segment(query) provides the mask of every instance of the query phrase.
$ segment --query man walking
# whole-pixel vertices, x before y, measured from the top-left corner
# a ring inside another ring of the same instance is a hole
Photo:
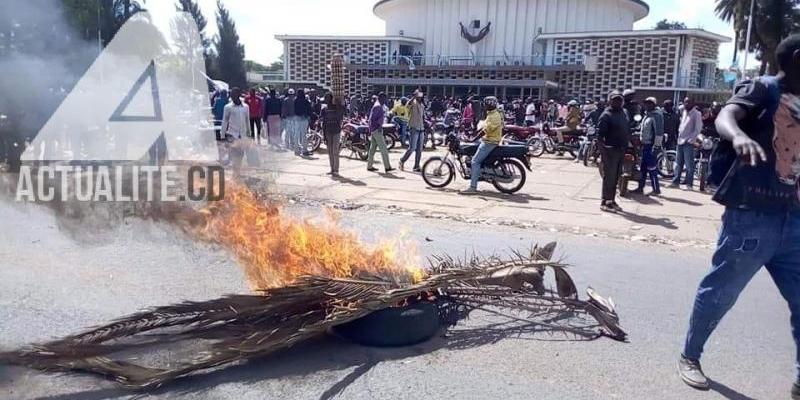
[[[268,98],[264,100],[264,108],[263,115],[267,132],[268,143],[275,149],[279,148],[281,145],[281,118],[282,104],[277,92],[275,89],[271,89]]]
[[[369,119],[370,144],[368,153],[367,170],[371,172],[378,171],[373,167],[375,154],[376,150],[380,150],[385,172],[388,173],[394,170],[390,164],[388,152],[383,133],[383,125],[385,121],[385,116],[386,112],[383,104],[386,102],[386,94],[380,93],[374,100],[372,108],[370,112]]]
[[[303,89],[299,89],[297,93],[294,110],[295,114],[295,130],[294,149],[295,155],[302,156],[310,156],[310,153],[308,152],[307,137],[310,122],[313,110],[311,104],[307,98]]]
[[[228,151],[228,163],[233,166],[234,174],[239,175],[244,155],[246,144],[242,138],[250,136],[249,109],[242,101],[241,96],[241,90],[235,87],[231,91],[231,102],[224,107],[221,129]]]
[[[661,147],[663,142],[664,130],[663,116],[660,110],[656,107],[657,101],[654,97],[649,97],[643,103],[644,107],[645,117],[642,123],[641,136],[642,146],[642,158],[640,168],[641,174],[638,188],[631,192],[633,194],[643,194],[647,179],[649,178],[653,189],[652,195],[661,195],[655,150]]]
[[[677,151],[676,162],[674,171],[675,175],[670,187],[679,187],[681,176],[685,167],[686,171],[686,177],[683,183],[690,191],[693,185],[695,162],[695,150],[694,143],[701,131],[703,126],[702,121],[702,115],[694,103],[692,99],[687,97],[684,101],[684,109],[679,128],[677,143]]]
[[[285,147],[287,150],[296,148],[295,137],[296,126],[295,109],[295,101],[296,99],[294,89],[288,89],[287,93],[283,100],[281,114],[283,123],[284,139]]]
[[[410,137],[409,146],[407,150],[400,160],[399,167],[401,171],[405,170],[404,165],[413,152],[415,153],[414,172],[418,172],[421,170],[420,165],[422,150],[425,142],[424,115],[425,110],[423,98],[424,94],[420,91],[415,91],[413,99],[408,104],[409,121]]]
[[[249,109],[249,118],[251,137],[259,144],[260,144],[262,128],[263,104],[263,100],[257,93],[255,89],[250,89],[249,93],[245,100],[245,102]]]
[[[497,110],[498,102],[497,98],[490,96],[484,99],[484,107],[487,111],[485,121],[482,121],[480,130],[478,131],[476,139],[481,139],[481,142],[471,162],[471,178],[469,188],[461,193],[466,195],[477,194],[477,185],[482,173],[483,163],[493,150],[499,146],[502,136],[504,121],[503,115]]]
[[[768,76],[742,83],[717,118],[716,127],[723,140],[719,145],[720,159],[730,161],[715,167],[724,170],[724,177],[713,199],[726,207],[722,220],[722,228],[710,272],[701,282],[696,295],[683,351],[679,361],[679,375],[686,384],[701,390],[709,390],[709,383],[699,363],[707,340],[752,278],[764,265],[790,308],[792,332],[796,345],[800,347],[800,229],[800,188],[797,183],[800,172],[800,74],[800,35],[796,34],[784,40],[777,49],[775,58],[781,70],[776,77]],[[800,400],[800,379],[796,379],[791,392],[792,399]],[[800,369],[800,353],[796,353],[796,365]]]
[[[597,130],[598,143],[602,152],[603,176],[601,210],[608,212],[622,212],[621,208],[615,201],[617,187],[625,152],[631,138],[630,122],[626,112],[623,108],[624,98],[620,92],[614,91],[609,96],[609,106],[599,118]]]
[[[342,98],[334,98],[331,93],[326,93],[324,99],[321,112],[322,128],[325,139],[329,159],[330,169],[329,175],[335,177],[339,175],[339,158],[341,135],[342,122],[346,111]]]

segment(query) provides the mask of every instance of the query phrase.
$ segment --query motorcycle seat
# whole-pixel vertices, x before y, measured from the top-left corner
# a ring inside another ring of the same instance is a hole
[[[510,145],[505,146],[497,146],[492,152],[489,157],[492,158],[512,158],[523,157],[527,155],[528,150],[526,146]],[[477,143],[470,143],[466,144],[461,144],[460,149],[463,154],[470,157],[475,155],[479,146]]]

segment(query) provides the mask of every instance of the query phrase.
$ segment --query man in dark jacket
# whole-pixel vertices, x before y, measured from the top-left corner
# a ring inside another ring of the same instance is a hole
[[[663,103],[662,111],[664,119],[665,149],[670,150],[674,150],[677,145],[677,138],[679,129],[680,117],[674,110],[674,104],[672,100],[665,100]]]
[[[264,125],[267,131],[267,137],[269,145],[274,149],[281,146],[281,137],[282,125],[281,120],[282,102],[275,89],[270,89],[269,97],[264,100],[264,110],[262,114],[264,119]]]
[[[297,96],[295,100],[295,105],[294,109],[296,118],[295,135],[296,133],[295,144],[297,146],[294,150],[296,155],[305,156],[309,156],[307,141],[307,134],[309,129],[309,125],[313,110],[312,105],[307,98],[304,89],[297,90]]]
[[[621,93],[614,91],[609,96],[610,105],[599,118],[597,130],[598,140],[602,153],[603,177],[601,210],[608,212],[622,212],[621,207],[615,202],[616,190],[626,149],[631,138],[630,121],[626,112],[623,107],[624,99]]]

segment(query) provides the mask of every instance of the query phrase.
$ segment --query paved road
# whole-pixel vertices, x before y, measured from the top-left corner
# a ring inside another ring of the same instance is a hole
[[[346,399],[784,399],[793,376],[793,349],[788,326],[788,312],[766,273],[759,274],[711,341],[705,363],[706,370],[718,382],[708,394],[690,390],[677,380],[674,369],[694,289],[707,265],[707,251],[498,227],[488,232],[475,225],[403,216],[365,214],[346,211],[342,219],[367,240],[394,235],[400,225],[409,227],[423,254],[476,252],[491,253],[557,237],[561,243],[560,254],[573,264],[572,273],[580,287],[591,286],[615,299],[631,341],[627,345],[611,341],[573,342],[560,336],[544,337],[510,334],[497,340],[468,340],[456,333],[412,348],[385,350],[364,348],[334,339],[323,339],[254,363],[183,381],[155,394],[152,398],[233,399],[320,399],[337,395]],[[237,266],[221,251],[187,241],[168,227],[133,221],[121,224],[111,233],[90,228],[64,231],[52,217],[38,209],[16,208],[0,203],[0,217],[6,233],[0,243],[0,348],[6,349],[62,335],[149,306],[187,299],[200,300],[247,290]],[[90,377],[70,377],[46,375],[17,368],[0,368],[0,399],[98,399],[127,397],[110,383]],[[487,317],[477,314],[467,325],[478,329]]]
[[[532,160],[533,172],[529,172],[527,182],[523,190],[513,196],[502,195],[488,184],[481,184],[482,193],[477,196],[458,196],[457,191],[467,187],[467,181],[458,176],[446,189],[438,190],[427,187],[419,174],[410,172],[397,171],[392,174],[377,174],[368,172],[364,162],[342,157],[341,172],[346,179],[334,180],[324,174],[329,170],[327,156],[320,153],[307,160],[297,158],[288,153],[264,153],[261,158],[266,161],[264,167],[248,173],[261,177],[273,174],[277,189],[283,193],[301,195],[315,199],[345,202],[349,204],[367,204],[373,207],[397,207],[425,215],[449,214],[457,219],[472,218],[493,222],[512,220],[522,225],[534,226],[538,229],[601,234],[622,238],[671,242],[683,245],[712,247],[718,228],[722,208],[713,202],[708,194],[677,189],[663,188],[664,195],[660,197],[635,196],[630,199],[621,199],[620,203],[626,212],[619,215],[610,215],[599,211],[601,181],[596,167],[589,168],[562,157],[547,155]],[[390,153],[393,167],[397,167],[402,152],[398,149]],[[426,150],[422,161],[437,153]]]

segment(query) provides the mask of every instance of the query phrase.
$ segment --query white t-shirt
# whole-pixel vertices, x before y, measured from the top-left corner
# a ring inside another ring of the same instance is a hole
[[[536,107],[534,103],[532,103],[526,106],[526,115],[525,120],[528,121],[535,122],[536,120]]]
[[[249,112],[248,106],[243,103],[238,106],[231,102],[225,106],[223,115],[222,130],[223,135],[229,134],[237,138],[249,136],[250,125]]]

